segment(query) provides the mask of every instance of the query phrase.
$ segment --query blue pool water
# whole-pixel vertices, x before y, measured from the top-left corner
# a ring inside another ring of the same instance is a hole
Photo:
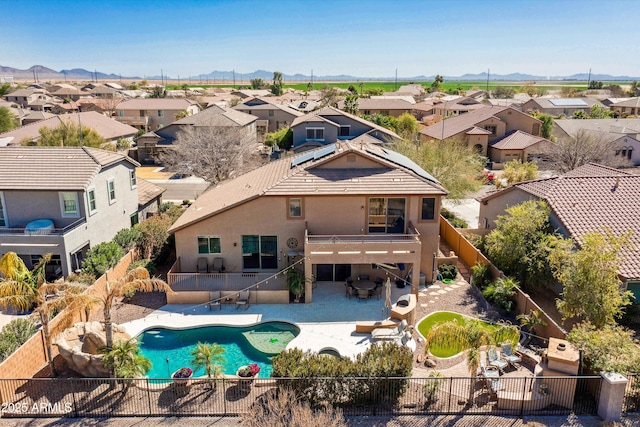
[[[241,327],[227,326],[210,326],[185,329],[175,329],[159,328],[149,329],[137,337],[142,354],[151,361],[152,367],[147,376],[151,378],[170,378],[172,373],[182,367],[191,367],[194,371],[194,377],[207,375],[203,368],[196,369],[191,362],[192,357],[190,352],[198,342],[215,343],[225,348],[225,363],[222,368],[224,374],[235,374],[238,367],[252,363],[257,363],[261,369],[259,376],[263,378],[269,377],[272,371],[271,358],[283,350],[290,341],[301,332],[298,327],[290,323],[282,322],[266,322],[257,325]]]

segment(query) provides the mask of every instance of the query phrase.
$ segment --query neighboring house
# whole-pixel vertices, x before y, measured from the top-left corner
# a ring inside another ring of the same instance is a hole
[[[53,255],[48,274],[52,276],[67,275],[81,267],[82,260],[90,248],[100,243],[112,240],[119,230],[130,227],[137,220],[139,204],[135,168],[140,165],[128,157],[117,153],[84,147],[8,147],[0,149],[0,256],[9,251],[16,252],[31,269],[43,254],[49,253]]]
[[[519,183],[488,195],[480,199],[479,228],[494,228],[496,218],[500,215],[504,215],[507,208],[529,200],[543,200],[550,206],[550,225],[566,237],[572,237],[579,245],[583,236],[590,231],[602,232],[609,230],[618,235],[631,231],[631,245],[622,251],[619,275],[630,290],[640,297],[640,176],[597,164],[587,164],[562,176]]]
[[[626,97],[622,98],[606,98],[600,101],[603,105],[609,108],[611,107],[611,105],[631,99],[632,98]]]
[[[259,97],[264,97],[269,96],[272,94],[270,90],[266,89],[243,89],[239,90],[235,90],[231,92],[231,94],[240,98],[243,100]]]
[[[488,156],[493,162],[504,163],[515,160],[523,162],[534,161],[543,159],[548,161],[548,154],[553,143],[546,139],[539,136],[534,136],[528,133],[518,130],[510,132],[503,137],[490,143],[488,151]]]
[[[29,105],[37,100],[42,96],[46,96],[46,92],[44,89],[30,88],[24,88],[22,89],[18,89],[15,91],[8,94],[4,95],[4,99],[9,102],[16,104],[24,108],[28,107]]]
[[[559,116],[572,117],[577,112],[589,113],[591,107],[595,105],[606,108],[602,103],[595,99],[587,97],[581,98],[532,98],[522,104],[522,111],[536,111],[554,116]]]
[[[419,132],[423,142],[438,140],[457,139],[464,141],[483,155],[488,155],[488,145],[502,138],[509,133],[518,130],[536,136],[540,136],[541,121],[512,107],[502,107],[485,105],[481,108],[464,114],[455,116],[426,127]]]
[[[585,130],[593,134],[596,139],[607,143],[611,143],[616,156],[620,156],[628,160],[635,165],[640,165],[640,119],[615,119],[586,119],[582,120],[568,119],[560,119],[554,121],[553,134],[559,140],[573,137],[581,130]]]
[[[116,115],[114,118],[120,122],[145,131],[155,131],[174,122],[178,114],[186,110],[189,115],[197,114],[201,110],[197,102],[183,98],[145,98],[143,99],[132,99],[120,102],[117,106]]]
[[[198,263],[213,265],[215,258],[222,258],[228,277],[245,280],[254,274],[273,275],[286,269],[296,257],[303,257],[306,280],[305,302],[312,302],[312,281],[343,281],[349,276],[365,274],[377,275],[371,264],[405,264],[407,271],[412,269],[413,292],[417,294],[420,272],[431,280],[439,241],[439,215],[442,196],[447,194],[438,181],[406,157],[375,144],[367,144],[373,137],[363,136],[352,141],[343,141],[292,157],[280,159],[210,189],[199,197],[169,229],[175,235],[177,262],[171,273],[197,272]],[[268,285],[259,285],[269,291],[279,283],[275,278]],[[188,280],[187,275],[179,273],[177,280]],[[200,290],[204,289],[206,278],[203,274]]]
[[[158,213],[162,200],[162,194],[167,190],[144,179],[137,178],[138,204],[138,218],[132,218],[132,224],[142,221]]]
[[[257,142],[257,117],[230,108],[226,108],[214,105],[196,114],[181,119],[153,132],[149,132],[136,139],[138,150],[138,158],[145,163],[149,163],[158,157],[158,150],[173,144],[179,132],[184,128],[193,126],[198,127],[231,127],[242,129],[251,140]]]
[[[300,151],[315,148],[320,146],[332,144],[341,140],[350,140],[365,134],[377,139],[381,144],[401,138],[397,134],[383,127],[333,107],[328,106],[296,118],[291,125],[293,133],[293,150]]]
[[[412,106],[411,114],[419,121],[424,122],[428,124],[433,124],[435,121],[433,117],[434,113],[434,99],[427,99],[426,100],[416,103]]]
[[[640,115],[640,97],[635,97],[622,101],[612,104],[608,107],[616,113],[617,117],[638,116]]]
[[[55,87],[49,88],[49,93],[53,96],[57,97],[61,99],[69,99],[73,101],[77,101],[82,98],[89,97],[90,95],[71,85],[62,84]]]
[[[358,98],[358,109],[360,114],[371,116],[371,115],[380,114],[387,116],[392,116],[396,118],[405,113],[411,113],[414,104],[402,99],[378,98]],[[340,101],[338,104],[338,108],[342,110],[344,109],[345,101]]]
[[[419,97],[425,94],[426,91],[423,85],[417,84],[406,84],[408,85],[403,85],[398,88],[396,92],[396,93],[405,94],[405,93],[415,98]]]
[[[471,112],[485,107],[483,103],[473,98],[467,97],[461,97],[453,100],[447,101],[436,99],[433,100],[434,114],[441,119],[443,117],[447,118]]]
[[[309,99],[299,99],[301,100],[296,100],[288,104],[289,107],[304,113],[310,112],[320,108],[320,104],[318,101]]]
[[[30,124],[34,123],[53,118],[56,116],[55,114],[41,111],[23,110],[26,114],[22,118],[21,122],[22,126],[26,126]],[[16,130],[21,128],[17,128]]]
[[[251,98],[246,100],[241,104],[236,105],[233,109],[254,116],[258,118],[257,125],[259,134],[274,132],[282,128],[289,127],[295,118],[304,114],[287,106],[271,102],[267,99],[261,98]]]
[[[40,136],[39,131],[42,127],[46,127],[54,129],[60,126],[65,126],[70,123],[76,126],[86,127],[94,130],[99,135],[103,137],[106,141],[114,144],[121,138],[131,141],[137,132],[136,128],[120,123],[97,112],[84,112],[52,116],[4,133],[0,134],[0,138],[9,138],[8,145],[20,145],[21,141],[25,140],[36,141]]]

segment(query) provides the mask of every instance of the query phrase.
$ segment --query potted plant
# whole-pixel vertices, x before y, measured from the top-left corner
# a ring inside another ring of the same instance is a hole
[[[294,268],[290,268],[286,273],[287,279],[287,285],[290,291],[295,297],[295,302],[300,302],[300,298],[304,293],[305,289],[305,285],[307,281],[303,273],[299,271]]]
[[[257,364],[253,363],[251,364],[239,367],[236,373],[240,380],[239,385],[240,388],[248,388],[252,385],[253,381],[258,375],[260,371],[260,367]]]
[[[185,386],[190,384],[190,380],[193,374],[192,368],[187,367],[180,368],[172,374],[172,378],[174,382],[174,384],[179,385],[185,385]]]

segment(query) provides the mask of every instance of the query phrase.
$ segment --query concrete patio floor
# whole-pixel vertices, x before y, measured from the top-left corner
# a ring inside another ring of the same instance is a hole
[[[366,350],[372,343],[369,334],[355,334],[355,321],[373,321],[387,318],[389,311],[385,307],[384,290],[380,299],[373,297],[366,300],[360,300],[355,296],[348,298],[345,293],[344,282],[318,282],[317,287],[313,289],[313,304],[252,304],[246,310],[241,306],[238,310],[234,304],[222,304],[221,308],[210,311],[206,304],[196,305],[166,305],[143,318],[121,324],[130,335],[135,337],[143,331],[152,327],[161,326],[173,328],[183,328],[206,325],[249,325],[266,321],[289,321],[299,326],[302,331],[288,346],[316,352],[325,349],[336,349],[341,355],[351,357]],[[398,288],[392,283],[392,304],[402,295],[410,292],[410,287]]]

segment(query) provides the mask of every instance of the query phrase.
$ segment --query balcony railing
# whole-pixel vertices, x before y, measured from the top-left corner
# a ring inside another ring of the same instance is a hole
[[[11,235],[12,236],[60,236],[64,235],[86,223],[86,218],[82,218],[63,228],[45,229],[31,229],[15,227],[6,228],[0,227],[0,235],[5,236]]]
[[[256,272],[246,273],[198,273],[192,272],[180,273],[168,272],[168,283],[174,291],[240,291],[258,284],[259,288],[253,290],[278,290],[287,289],[285,276],[281,274],[276,277],[271,273],[260,273]]]
[[[370,234],[348,235],[313,235],[309,233],[309,229],[305,230],[305,238],[307,244],[364,244],[373,243],[371,244],[385,243],[389,244],[400,243],[404,244],[414,242],[419,242],[420,233],[409,222],[408,227],[408,234]]]

